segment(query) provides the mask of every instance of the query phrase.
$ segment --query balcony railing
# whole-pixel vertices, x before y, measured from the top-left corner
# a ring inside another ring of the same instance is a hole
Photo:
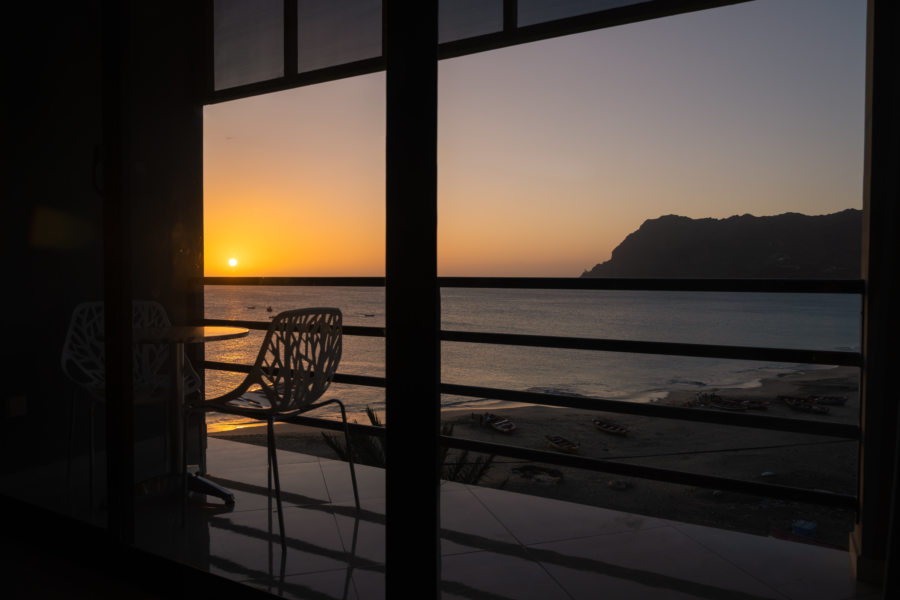
[[[439,389],[441,394],[494,399],[519,403],[598,411],[808,434],[853,440],[860,440],[860,427],[856,425],[737,413],[695,410],[681,407],[536,392],[442,383]],[[662,342],[442,330],[439,337],[444,341],[695,357],[862,367],[862,353],[813,350]],[[620,475],[842,508],[858,509],[858,497],[851,495],[692,473],[587,457],[561,454],[508,445],[442,436],[440,442],[448,447]],[[865,294],[864,282],[860,280],[636,279],[622,278],[514,278],[438,277],[441,288],[489,288],[522,289],[735,292]],[[206,285],[332,286],[384,287],[384,279],[376,277],[206,277],[201,282]],[[385,378],[338,372],[334,382],[385,388]],[[210,325],[234,325],[261,330],[268,329],[269,322],[204,319],[203,323]],[[344,326],[343,333],[350,336],[384,337],[384,329],[380,327]],[[296,417],[291,422],[338,430],[342,424],[327,419]],[[204,368],[235,372],[249,372],[250,365],[205,361]],[[384,428],[352,424],[353,430],[384,436]]]

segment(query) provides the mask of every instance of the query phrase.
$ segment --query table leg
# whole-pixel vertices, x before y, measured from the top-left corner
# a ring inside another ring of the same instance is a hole
[[[186,418],[184,400],[184,343],[172,343],[172,353],[174,362],[173,375],[174,373],[173,390],[174,388],[172,413],[174,417],[174,423],[175,435],[173,441],[173,461],[175,461],[172,471],[182,477],[186,476],[186,459],[184,443],[184,428],[188,425],[184,422]]]
[[[186,496],[189,490],[203,494],[215,496],[221,499],[228,505],[233,505],[235,501],[233,493],[225,488],[201,476],[188,473],[185,439],[185,431],[188,426],[187,419],[184,390],[184,362],[185,352],[183,343],[175,343],[173,349],[175,361],[175,375],[176,379],[174,383],[176,408],[176,433],[174,454],[179,462],[174,472],[178,473],[183,482],[183,492]],[[202,454],[203,448],[198,449]]]

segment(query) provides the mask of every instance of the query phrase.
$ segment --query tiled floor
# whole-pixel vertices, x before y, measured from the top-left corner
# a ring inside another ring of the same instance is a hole
[[[852,580],[845,552],[490,489],[450,483],[443,486],[441,502],[443,599],[642,599],[663,598],[829,600],[878,597],[878,590]],[[265,449],[210,437],[208,459],[209,472],[237,494],[235,508],[228,512],[193,507],[185,514],[189,526],[166,529],[148,517],[149,526],[138,532],[140,544],[229,578],[290,598],[383,599],[385,512],[383,471],[358,466],[362,511],[356,512],[346,463],[286,452],[279,454],[287,542],[285,554],[278,538],[277,517],[270,509],[266,493]]]

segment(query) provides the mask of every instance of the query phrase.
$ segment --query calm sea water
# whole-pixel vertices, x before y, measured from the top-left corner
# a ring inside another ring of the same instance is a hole
[[[831,350],[859,350],[861,301],[856,295],[599,291],[444,289],[442,293],[442,329],[654,341]],[[521,390],[539,390],[640,402],[661,398],[673,390],[700,390],[716,387],[753,387],[763,378],[780,373],[818,368],[808,365],[502,346],[445,342],[442,346],[442,378],[444,382]],[[282,310],[311,306],[334,306],[342,309],[345,325],[384,326],[384,292],[383,288],[313,287],[206,286],[206,317],[211,318],[265,320]],[[384,338],[345,336],[340,373],[384,376]],[[254,360],[264,333],[253,331],[247,338],[206,344],[207,360],[250,363]],[[357,419],[368,405],[380,410],[385,406],[383,389],[334,384],[328,396],[342,398]],[[211,371],[207,373],[207,395],[218,395],[236,386],[242,375]],[[493,406],[493,400],[443,396],[444,407]],[[243,421],[211,412],[207,420],[211,429],[227,428]],[[339,414],[326,408],[316,414],[333,417]]]

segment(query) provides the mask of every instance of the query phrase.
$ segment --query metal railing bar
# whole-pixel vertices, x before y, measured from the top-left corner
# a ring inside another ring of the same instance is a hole
[[[253,367],[249,365],[234,363],[229,363],[214,361],[210,361],[204,360],[201,364],[204,369],[209,369],[230,372],[249,373]]]
[[[439,442],[446,447],[530,461],[652,480],[769,497],[826,506],[856,509],[859,502],[855,496],[819,490],[813,490],[692,473],[602,459],[550,452],[510,445],[479,441],[442,435]],[[284,422],[309,426],[340,432],[344,429],[341,421],[301,415],[280,420]],[[382,437],[386,435],[386,427],[347,423],[352,433]]]
[[[860,436],[860,426],[849,424],[774,417],[746,413],[722,412],[712,410],[586,397],[571,396],[446,383],[442,383],[439,390],[443,394],[499,400],[519,403],[559,407],[661,418],[799,433],[858,440]]]
[[[531,461],[659,481],[754,495],[841,508],[858,509],[858,499],[854,496],[819,490],[814,490],[692,473],[602,459],[550,452],[513,446],[446,436],[441,435],[441,444],[451,448],[522,459]]]
[[[728,359],[860,367],[862,363],[861,353],[820,350],[768,348],[758,347],[716,345],[572,337],[441,330],[441,341],[474,343],[615,352]],[[216,319],[203,319],[200,324],[209,325],[237,326],[257,330],[268,330],[269,322],[262,321]],[[384,327],[347,325],[342,328],[345,335],[372,337],[384,337]]]
[[[536,277],[438,277],[439,286],[450,288],[608,290],[627,291],[691,291],[726,292],[864,294],[865,282],[859,279],[836,280],[806,279],[694,279],[672,278],[578,278],[574,277],[558,278]],[[384,277],[205,277],[200,280],[204,285],[261,285],[284,286],[341,286],[384,287]]]
[[[857,425],[766,416],[754,414],[725,412],[654,404],[629,402],[599,398],[572,396],[445,383],[440,383],[440,393],[445,394],[478,398],[487,398],[526,404],[550,406],[662,418],[817,435],[854,440],[860,439],[860,429]],[[337,383],[385,388],[385,379],[382,377],[337,373],[333,379]],[[209,361],[203,361],[202,367],[229,372],[250,373],[250,365]]]
[[[242,327],[254,330],[267,330],[270,324],[269,322],[263,321],[245,320],[223,319],[215,319],[205,318],[199,321],[201,325],[223,326]]]
[[[385,387],[385,379],[381,377],[351,374],[336,373],[333,380],[335,383],[339,383],[372,387]],[[204,369],[220,370],[221,371],[243,373],[249,373],[252,368],[250,365],[235,363],[231,363],[212,361],[203,361],[202,365]]]
[[[270,324],[266,321],[219,319],[213,319],[207,318],[200,321],[201,325],[216,325],[242,327],[255,330],[267,330]],[[384,327],[362,326],[344,325],[342,328],[345,335],[361,336],[366,337],[384,337]]]
[[[560,407],[662,418],[808,434],[855,440],[860,439],[860,428],[856,425],[765,416],[753,414],[724,412],[644,403],[638,403],[598,398],[568,396],[539,392],[532,392],[444,383],[440,384],[440,393],[477,398],[488,398],[526,404]],[[385,388],[385,378],[372,376],[337,373],[334,377],[334,383]],[[204,368],[230,372],[249,373],[252,368],[248,365],[210,361],[202,362]]]
[[[789,349],[699,344],[569,337],[441,330],[442,341],[570,349],[696,357],[812,364],[851,366],[859,367],[863,362],[860,353],[821,350]]]
[[[384,277],[203,277],[201,281],[205,285],[233,285],[256,286],[339,286],[362,287],[384,287],[385,283]]]
[[[439,286],[450,288],[539,289],[650,291],[760,292],[765,293],[823,293],[862,294],[865,290],[864,280],[774,279],[699,279],[677,278],[565,278],[513,277],[438,277]]]
[[[280,419],[279,422],[303,425],[340,432],[343,432],[343,425],[342,421],[302,415]],[[348,422],[348,427],[351,433],[382,437],[386,436],[386,428],[377,426],[360,424],[353,422]]]
[[[339,383],[364,386],[385,388],[386,384],[386,380],[382,377],[360,375],[336,373],[333,380],[335,383]]]

